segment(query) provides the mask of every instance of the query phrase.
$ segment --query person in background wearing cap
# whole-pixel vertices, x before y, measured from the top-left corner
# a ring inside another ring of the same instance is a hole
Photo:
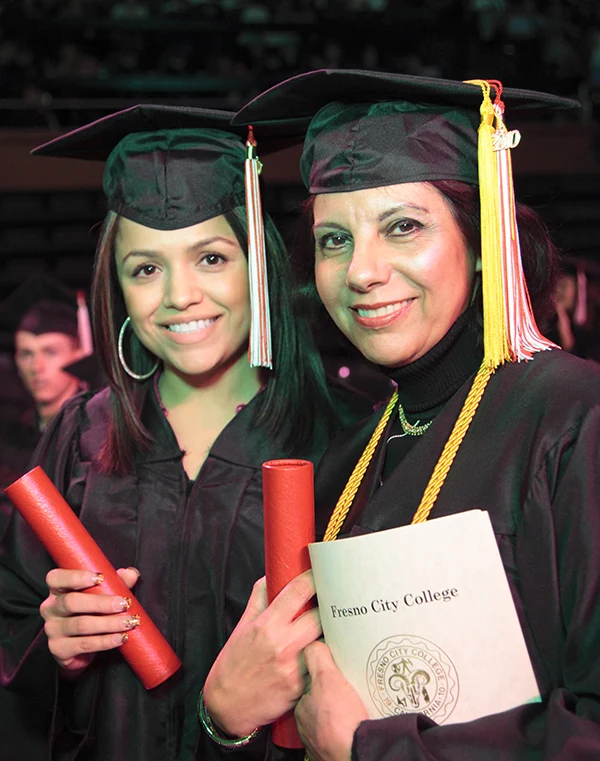
[[[330,390],[307,325],[292,315],[287,251],[272,222],[266,217],[262,252],[263,217],[254,191],[246,210],[245,171],[256,191],[254,148],[229,129],[230,113],[189,108],[137,106],[85,126],[37,150],[44,155],[106,159],[104,186],[109,208],[97,250],[92,292],[96,349],[109,380],[109,389],[80,397],[60,411],[39,446],[37,460],[47,472],[184,663],[182,669],[167,682],[148,693],[118,652],[139,621],[129,615],[127,598],[80,594],[100,582],[94,568],[77,571],[56,568],[18,515],[8,529],[0,556],[0,636],[4,680],[15,690],[45,698],[54,711],[52,758],[92,761],[186,761],[225,758],[228,750],[205,738],[194,709],[205,678],[226,637],[241,616],[255,581],[264,573],[261,470],[263,461],[284,456],[318,459],[339,424],[366,414],[373,406]],[[260,753],[262,738],[257,738],[247,754]]]
[[[10,295],[2,307],[1,322],[14,331],[14,359],[19,377],[33,401],[33,405],[10,416],[5,415],[0,422],[0,489],[4,488],[26,472],[43,431],[63,404],[84,388],[78,378],[66,371],[65,367],[80,359],[84,350],[75,295],[55,279],[45,275],[32,277]],[[14,756],[34,760],[47,758],[47,744],[46,737],[51,717],[42,705],[0,688],[0,734],[3,750],[15,749]],[[3,532],[12,512],[10,505],[0,501],[0,536]]]
[[[568,258],[561,263],[561,272],[558,279],[555,292],[556,324],[550,336],[565,350],[580,357],[588,359],[594,359],[594,349],[600,339],[593,328],[594,304],[588,293],[588,269],[594,274],[594,265],[583,260]]]
[[[15,361],[19,376],[34,400],[39,421],[38,426],[40,432],[44,430],[65,401],[75,394],[79,389],[80,384],[76,378],[62,369],[81,358],[77,335],[76,315],[69,307],[46,301],[38,304],[26,314],[15,334]]]
[[[315,283],[321,300],[342,332],[398,386],[387,407],[333,443],[320,464],[316,479],[317,521],[325,540],[391,528],[477,508],[489,513],[542,700],[470,722],[440,725],[418,712],[372,720],[358,695],[337,669],[324,642],[313,642],[301,653],[294,647],[295,609],[276,598],[267,609],[257,593],[208,676],[204,692],[206,710],[223,731],[242,736],[293,707],[311,761],[524,761],[589,761],[600,758],[600,369],[559,349],[542,336],[535,322],[551,315],[556,252],[538,216],[513,201],[509,150],[519,139],[503,125],[503,107],[568,106],[573,103],[548,95],[511,90],[483,81],[463,83],[374,72],[318,71],[292,78],[257,97],[234,118],[234,123],[252,123],[259,137],[261,124],[312,117],[304,142],[301,170],[312,198],[308,207],[314,234]]]
[[[18,375],[34,404],[18,415],[2,421],[2,431],[0,437],[0,488],[4,488],[25,472],[42,433],[64,402],[84,388],[78,378],[68,372],[65,368],[83,357],[84,350],[81,344],[75,295],[52,277],[38,276],[27,281],[12,294],[2,308],[2,322],[12,324],[18,320],[14,334],[14,359]]]

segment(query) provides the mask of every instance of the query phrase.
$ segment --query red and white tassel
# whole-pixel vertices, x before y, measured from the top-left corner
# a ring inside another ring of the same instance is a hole
[[[248,258],[251,316],[249,347],[249,363],[251,367],[261,367],[272,368],[272,347],[265,239],[259,181],[259,176],[262,166],[256,154],[256,139],[250,126],[246,143],[245,178],[246,207],[248,230]]]
[[[82,290],[77,292],[77,318],[78,336],[81,358],[90,356],[94,350],[92,332],[89,314],[84,293]]]
[[[579,263],[577,265],[576,292],[576,303],[573,318],[574,324],[578,326],[584,326],[587,320],[587,278],[583,264]]]

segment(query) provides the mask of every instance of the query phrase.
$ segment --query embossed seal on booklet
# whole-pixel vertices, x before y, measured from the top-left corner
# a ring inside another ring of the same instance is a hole
[[[354,686],[373,719],[408,713],[422,713],[439,724],[465,722],[541,699],[488,514],[478,509],[421,523],[326,543],[309,545],[325,639],[340,670]]]

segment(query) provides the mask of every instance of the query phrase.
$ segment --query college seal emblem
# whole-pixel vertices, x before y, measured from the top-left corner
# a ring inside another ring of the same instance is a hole
[[[378,643],[370,654],[367,666],[367,682],[370,695],[378,712],[384,717],[408,713],[422,713],[440,723],[448,719],[456,704],[459,693],[458,675],[454,666],[446,654],[438,646],[423,638],[397,634]]]

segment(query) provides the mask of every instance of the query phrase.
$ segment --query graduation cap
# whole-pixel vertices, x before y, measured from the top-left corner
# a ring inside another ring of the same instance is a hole
[[[76,294],[50,275],[35,275],[30,278],[9,295],[0,308],[0,324],[6,333],[14,334],[18,329],[38,335],[54,332],[62,333],[78,338],[78,319]]]
[[[65,366],[63,370],[77,378],[93,391],[99,390],[108,384],[108,380],[102,368],[98,355],[93,353],[75,362]]]
[[[270,328],[264,238],[258,181],[260,166],[252,136],[244,143],[248,128],[230,127],[232,112],[200,108],[154,105],[137,105],[102,118],[36,148],[31,152],[36,155],[106,161],[103,184],[109,211],[153,229],[173,230],[195,225],[246,204],[249,230],[249,270],[252,314],[250,344],[250,364],[272,367]]]
[[[381,72],[354,70],[317,70],[290,78],[259,95],[237,112],[232,121],[234,125],[252,124],[260,136],[259,125],[276,126],[283,132],[305,139],[301,165],[303,179],[310,193],[340,192],[407,182],[454,179],[474,184],[478,182],[477,151],[477,130],[480,120],[481,90],[479,86],[458,81]],[[505,88],[503,97],[514,110],[565,109],[580,105],[576,101],[545,93]]]
[[[574,101],[539,92],[506,89],[495,80],[473,80],[466,82],[357,70],[319,70],[293,77],[257,96],[234,116],[233,124],[252,124],[260,136],[260,124],[281,124],[290,134],[305,135],[301,163],[302,178],[311,194],[347,192],[411,182],[454,180],[479,186],[481,209],[481,267],[484,320],[484,359],[412,521],[426,521],[492,374],[503,362],[531,359],[535,353],[555,346],[542,335],[535,324],[521,263],[515,208],[510,152],[521,140],[518,132],[508,130],[504,122],[504,100],[512,109],[569,108],[579,105]],[[324,539],[334,539],[344,518],[398,398],[395,393],[339,500]]]
[[[14,291],[10,295],[0,307],[0,327],[12,338],[17,331],[24,331],[37,335],[52,333],[62,333],[78,340],[82,354],[87,355],[93,353],[93,344],[88,311],[83,291],[74,292],[51,275],[39,274],[31,277]]]

